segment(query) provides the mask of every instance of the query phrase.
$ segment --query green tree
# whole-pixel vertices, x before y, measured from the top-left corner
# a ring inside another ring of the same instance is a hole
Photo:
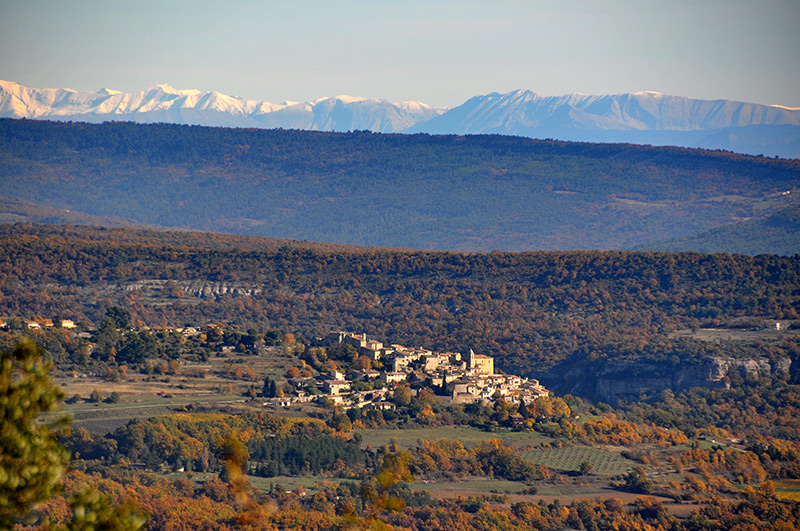
[[[11,352],[0,352],[0,529],[12,529],[16,523],[24,520],[35,505],[46,500],[61,488],[60,479],[68,463],[69,453],[58,441],[55,428],[67,422],[64,417],[48,422],[40,422],[39,414],[55,410],[63,397],[63,393],[49,378],[51,364],[43,360],[41,349],[31,342],[26,340],[17,345]],[[69,503],[73,512],[72,520],[65,526],[59,527],[57,531],[95,531],[99,530],[136,531],[144,527],[145,519],[133,506],[114,506],[110,499],[89,488],[84,488],[70,496]]]
[[[154,358],[158,356],[157,341],[150,333],[142,332],[138,334],[132,332],[124,339],[116,357],[118,361],[133,364],[137,364],[142,363],[145,359]]]
[[[94,340],[96,344],[95,348],[91,356],[102,361],[114,361],[116,356],[116,348],[121,339],[114,320],[106,315],[103,319],[95,335]]]
[[[42,359],[41,349],[29,341],[23,341],[16,346],[13,351],[0,353],[0,450],[0,529],[11,529],[15,522],[26,517],[33,506],[53,495],[68,462],[68,452],[58,443],[54,427],[64,422],[63,418],[52,422],[36,422],[39,415],[56,409],[64,393],[50,381],[49,372],[51,365]]]
[[[276,382],[269,377],[266,377],[264,383],[262,395],[267,398],[273,398],[277,396],[277,386]]]
[[[262,337],[257,330],[253,329],[249,329],[245,335],[241,339],[241,343],[248,349],[255,349],[259,341],[261,341]]]
[[[113,320],[116,328],[120,329],[125,328],[129,328],[131,325],[131,315],[129,310],[120,307],[112,306],[106,311],[106,316]]]
[[[630,492],[649,494],[653,492],[653,482],[647,478],[646,473],[644,468],[640,466],[635,466],[631,471],[623,476],[624,483],[623,483],[622,488]]]

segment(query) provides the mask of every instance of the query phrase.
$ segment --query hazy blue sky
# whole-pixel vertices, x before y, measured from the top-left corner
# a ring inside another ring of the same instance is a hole
[[[619,1],[411,0],[229,1],[80,1],[0,0],[0,78],[39,88],[67,88],[96,91],[104,86],[126,91],[142,90],[163,81],[179,88],[196,88],[267,101],[308,100],[339,94],[424,102],[453,108],[475,94],[524,88],[549,96],[569,93],[602,94],[650,90],[707,99],[728,99],[800,107],[800,0],[641,0]]]

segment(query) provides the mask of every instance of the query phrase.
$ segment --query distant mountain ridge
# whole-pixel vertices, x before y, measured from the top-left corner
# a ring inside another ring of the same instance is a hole
[[[701,100],[652,92],[598,96],[574,94],[556,97],[546,97],[527,90],[519,90],[505,94],[494,93],[475,97],[446,113],[411,127],[406,131],[434,134],[508,134],[527,137],[592,142],[618,142],[730,150],[750,154],[778,155],[787,158],[800,158],[800,109],[721,100]]]
[[[147,123],[161,122],[213,126],[271,128],[335,131],[366,130],[377,132],[397,132],[445,111],[414,101],[395,103],[386,100],[339,96],[322,98],[313,102],[285,102],[276,104],[265,101],[248,100],[215,92],[202,92],[198,90],[178,90],[167,84],[160,84],[140,92],[126,93],[105,88],[97,92],[79,92],[69,89],[42,89],[28,88],[14,82],[0,81],[0,117],[99,122],[114,120]]]
[[[518,90],[505,94],[494,93],[475,97],[441,117],[429,121],[416,129],[462,129],[464,133],[499,133],[513,131],[522,133],[563,124],[562,114],[568,114],[572,125],[577,129],[692,131],[756,125],[800,125],[800,109],[761,105],[723,100],[701,100],[652,92],[640,92],[628,94],[593,96],[574,94],[556,97],[547,97],[528,90]]]
[[[161,122],[215,126],[340,131],[364,130],[387,133],[470,134],[498,134],[584,142],[650,144],[725,150],[748,154],[800,158],[800,109],[723,100],[702,100],[653,92],[641,92],[612,95],[585,95],[543,96],[529,90],[479,95],[452,109],[435,108],[415,101],[393,103],[386,100],[339,96],[322,98],[312,102],[285,102],[277,104],[194,90],[178,90],[165,83],[136,93],[125,93],[105,88],[97,92],[78,92],[67,89],[33,89],[12,82],[0,81],[0,117],[100,122],[112,120],[146,123]]]

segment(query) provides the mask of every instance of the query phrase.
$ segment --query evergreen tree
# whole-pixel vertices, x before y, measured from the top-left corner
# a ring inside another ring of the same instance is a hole
[[[113,306],[107,309],[106,316],[113,321],[115,328],[120,329],[130,328],[131,324],[131,315],[129,310],[119,307]]]
[[[91,356],[102,361],[111,362],[115,361],[117,346],[121,339],[114,320],[110,317],[106,315],[103,319],[95,335],[95,347]]]
[[[273,398],[277,396],[277,386],[276,382],[269,377],[266,377],[265,379],[263,391],[262,393],[264,397],[269,398]]]
[[[526,404],[525,404],[524,400],[521,400],[518,409],[518,413],[525,419],[531,418],[530,417],[530,412],[529,412]]]
[[[64,394],[49,378],[50,363],[43,361],[41,349],[29,341],[22,341],[10,352],[0,352],[0,529],[11,529],[26,518],[33,507],[51,497],[60,487],[59,481],[68,464],[69,453],[59,442],[54,428],[66,421],[63,417],[53,422],[39,422],[39,414],[55,410]],[[137,531],[145,525],[145,518],[132,506],[113,506],[109,498],[88,487],[70,496],[69,504],[73,512],[72,519],[58,531],[84,531],[105,529],[121,531]]]
[[[50,497],[54,492],[68,462],[68,452],[58,442],[54,429],[63,419],[53,423],[36,422],[40,414],[55,410],[63,397],[63,392],[51,382],[49,376],[50,364],[42,360],[41,349],[27,340],[17,345],[13,352],[2,352],[0,358],[0,529],[12,529],[16,521],[25,518],[34,505]]]

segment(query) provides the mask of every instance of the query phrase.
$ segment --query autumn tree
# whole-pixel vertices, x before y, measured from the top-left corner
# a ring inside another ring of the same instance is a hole
[[[73,512],[73,518],[67,525],[56,528],[56,531],[96,531],[100,530],[117,531],[137,531],[143,527],[147,520],[133,504],[115,506],[111,498],[90,488],[84,488],[70,496],[68,502]]]
[[[392,489],[401,482],[412,482],[414,478],[409,469],[409,463],[412,456],[407,450],[400,450],[395,444],[385,448],[375,475],[374,480],[361,484],[361,495],[365,504],[371,508],[367,511],[369,520],[373,520],[385,511],[395,512],[402,510],[405,504],[403,500],[391,494]]]
[[[103,401],[104,397],[102,393],[102,392],[95,388],[90,395],[90,401],[95,403],[99,403]]]
[[[406,406],[410,404],[413,396],[411,388],[407,384],[396,386],[394,391],[393,398],[396,405],[402,406]]]
[[[357,358],[353,363],[353,369],[360,370],[370,370],[372,367],[372,362],[370,358],[364,355]]]
[[[248,483],[246,477],[248,470],[248,462],[250,454],[247,448],[235,434],[230,434],[223,442],[220,454],[221,459],[225,465],[221,479],[228,483],[230,489],[238,501],[243,502],[248,498]]]

